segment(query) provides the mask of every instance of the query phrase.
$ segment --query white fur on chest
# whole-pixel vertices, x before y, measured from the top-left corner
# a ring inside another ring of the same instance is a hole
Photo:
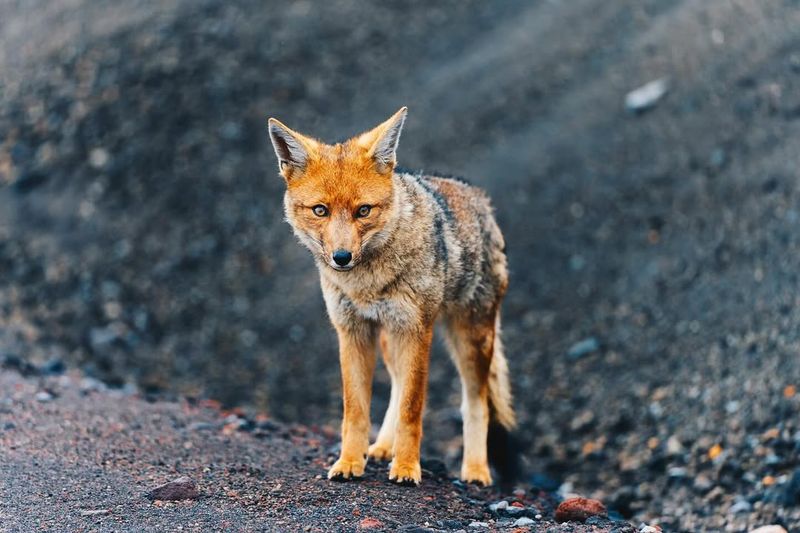
[[[401,291],[394,291],[390,294],[377,294],[362,290],[358,291],[350,291],[348,286],[338,286],[327,280],[323,284],[323,292],[328,310],[334,320],[345,322],[355,320],[372,322],[393,330],[400,331],[416,327],[419,322],[420,311],[414,300]]]

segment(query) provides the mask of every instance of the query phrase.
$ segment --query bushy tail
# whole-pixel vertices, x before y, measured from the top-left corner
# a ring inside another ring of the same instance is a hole
[[[500,319],[498,314],[495,327],[494,351],[490,368],[489,381],[489,396],[490,418],[487,447],[490,462],[499,475],[501,486],[511,486],[520,475],[519,466],[520,447],[512,432],[516,427],[516,418],[513,408],[513,399],[508,372],[508,365],[504,354],[500,331]]]

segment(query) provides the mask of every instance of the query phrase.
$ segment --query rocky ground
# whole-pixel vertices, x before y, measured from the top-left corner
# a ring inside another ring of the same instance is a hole
[[[371,465],[362,481],[341,483],[325,480],[324,473],[336,457],[337,433],[330,428],[280,424],[261,416],[221,410],[218,403],[209,401],[148,402],[132,391],[110,391],[100,382],[74,374],[24,379],[16,372],[0,371],[0,532],[53,531],[314,531],[401,531],[419,533],[442,531],[595,532],[633,533],[637,529],[624,522],[595,517],[584,524],[569,521],[560,525],[553,520],[554,500],[541,490],[519,491],[503,500],[498,492],[466,486],[449,478],[440,460],[423,463],[424,480],[418,488],[397,486],[386,479],[387,465]]]
[[[297,423],[335,425],[340,405],[334,337],[326,320],[313,266],[281,218],[282,187],[265,131],[266,116],[274,115],[293,127],[332,140],[369,128],[404,104],[411,108],[399,150],[402,165],[458,173],[490,191],[508,242],[512,281],[504,312],[505,339],[514,376],[528,484],[598,498],[631,523],[653,523],[671,531],[742,531],[773,523],[800,529],[800,396],[800,301],[797,290],[800,267],[800,12],[796,0],[638,0],[383,2],[166,1],[33,0],[0,5],[0,356],[44,366],[63,363],[116,387],[134,383],[143,393],[215,398],[227,406],[252,406],[276,419]],[[439,347],[433,361],[424,453],[454,471],[460,449],[457,378]],[[626,93],[659,78],[669,89],[650,109],[633,112],[625,107]],[[381,370],[376,383],[375,420],[388,401],[388,376]]]

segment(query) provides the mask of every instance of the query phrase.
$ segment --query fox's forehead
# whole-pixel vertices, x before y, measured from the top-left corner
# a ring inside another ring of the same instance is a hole
[[[392,189],[391,173],[387,175],[378,173],[372,160],[363,149],[351,141],[334,145],[321,145],[308,162],[303,175],[290,184],[288,190],[294,201],[302,203],[312,202],[353,206],[366,203],[375,204],[387,201],[391,197]]]

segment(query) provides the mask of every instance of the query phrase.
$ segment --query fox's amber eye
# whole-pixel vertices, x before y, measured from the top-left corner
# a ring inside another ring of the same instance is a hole
[[[367,205],[363,205],[358,208],[357,213],[357,217],[361,218],[366,217],[370,214],[371,210],[371,206]]]
[[[315,215],[319,217],[324,217],[328,215],[328,210],[325,206],[320,204],[313,207],[312,210]]]

